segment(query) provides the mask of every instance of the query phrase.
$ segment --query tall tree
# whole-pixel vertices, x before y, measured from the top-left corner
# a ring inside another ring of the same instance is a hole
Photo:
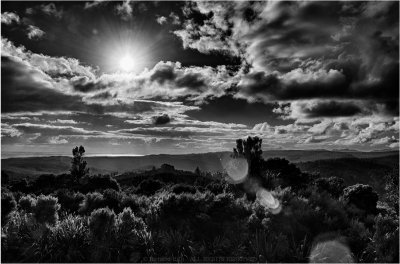
[[[72,158],[70,171],[72,176],[74,177],[75,181],[80,181],[78,180],[89,173],[89,168],[86,168],[87,164],[83,157],[85,152],[85,150],[83,146],[77,147],[76,145],[76,147],[72,149],[73,158]]]
[[[251,138],[250,136],[246,139],[240,139],[236,140],[236,148],[233,149],[233,157],[237,158],[240,157],[244,157],[247,161],[249,170],[248,173],[250,177],[261,177],[263,170],[263,165],[264,161],[262,155],[262,139],[256,136]]]

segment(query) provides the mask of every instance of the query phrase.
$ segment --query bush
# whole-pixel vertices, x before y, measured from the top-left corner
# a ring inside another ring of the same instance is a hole
[[[91,253],[90,260],[94,262],[112,262],[112,258],[116,255],[115,248],[115,239],[116,225],[115,227],[116,220],[116,216],[114,212],[108,208],[102,208],[96,210],[92,212],[89,218],[89,226],[91,242]]]
[[[1,197],[1,218],[2,226],[4,225],[10,213],[16,209],[17,205],[17,204],[14,197],[12,193],[5,191],[2,190]]]
[[[173,186],[172,187],[172,192],[176,194],[187,193],[192,193],[192,194],[196,193],[196,188],[192,186],[190,186],[186,184],[177,184]]]
[[[149,196],[154,194],[163,187],[164,187],[164,183],[158,180],[148,179],[144,180],[139,184],[139,185],[136,191],[137,194],[141,194]]]
[[[65,211],[68,213],[76,213],[79,211],[80,205],[83,201],[85,197],[85,195],[81,194],[83,193],[70,191],[66,189],[60,189],[55,192],[55,196],[58,198],[58,202],[59,202],[61,206],[61,210]]]
[[[104,203],[104,207],[107,207],[114,211],[115,213],[119,213],[122,209],[121,207],[121,203],[123,195],[119,192],[112,189],[106,189],[103,193]]]
[[[344,191],[343,198],[349,203],[354,205],[358,208],[365,211],[367,213],[376,213],[376,205],[377,207],[378,196],[371,186],[362,184],[357,184],[348,187],[344,189]]]
[[[31,196],[32,195],[28,195],[20,198],[18,204],[20,209],[28,213],[32,213],[34,211],[34,207],[35,209],[37,203],[36,198]]]
[[[46,247],[46,251],[47,257],[44,262],[87,262],[89,249],[88,230],[88,225],[85,218],[78,216],[69,215],[61,221],[51,231],[48,241],[48,247]]]
[[[328,178],[319,178],[314,181],[314,183],[320,192],[321,191],[325,191],[332,195],[333,197],[337,198],[341,196],[345,187],[343,179],[338,177],[332,177]]]
[[[116,236],[117,246],[119,248],[117,262],[137,262],[141,261],[143,257],[148,256],[152,251],[151,236],[147,229],[147,226],[141,218],[136,217],[130,208],[126,208],[117,216],[116,226],[117,232]]]
[[[85,195],[84,199],[80,205],[79,212],[84,214],[88,214],[97,209],[105,207],[105,201],[103,195],[97,192],[92,192],[94,193],[89,193]]]
[[[10,190],[13,192],[18,192],[27,193],[31,191],[31,187],[26,179],[22,179],[20,180],[11,182],[10,186]]]
[[[376,230],[372,240],[373,247],[375,250],[377,259],[375,259],[376,262],[387,263],[399,263],[399,218],[395,215],[389,215],[385,216],[379,215],[376,218],[375,230]]]
[[[1,256],[2,262],[32,262],[35,260],[32,260],[34,253],[31,249],[35,242],[35,239],[38,239],[41,235],[41,230],[40,225],[37,225],[33,215],[29,215],[23,212],[19,212],[18,211],[10,215],[10,219],[2,229],[2,247]]]
[[[45,175],[41,175],[34,180],[31,184],[32,188],[32,191],[36,193],[50,193],[53,189],[57,188],[55,175],[51,174],[43,174]]]
[[[129,208],[137,215],[144,217],[145,215],[146,210],[150,207],[150,200],[147,196],[129,195],[130,196],[124,195],[121,201],[121,208]]]
[[[41,195],[37,197],[36,205],[34,208],[33,212],[36,219],[38,223],[43,223],[54,224],[57,222],[58,218],[58,210],[60,209],[60,205],[57,198],[50,196]]]
[[[224,184],[216,182],[213,182],[206,185],[206,189],[208,190],[212,193],[216,195],[221,194],[219,193],[223,193],[225,186]]]
[[[108,189],[112,189],[118,191],[120,190],[120,187],[118,183],[114,178],[109,175],[98,175],[94,176],[89,176],[81,180],[87,182],[80,187],[81,192],[85,193],[104,190]]]
[[[95,239],[96,240],[104,240],[110,237],[115,228],[116,216],[114,212],[108,208],[100,208],[92,212],[89,218],[89,227],[91,234]]]

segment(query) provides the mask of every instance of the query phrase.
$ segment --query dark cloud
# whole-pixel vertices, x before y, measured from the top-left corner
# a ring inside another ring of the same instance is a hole
[[[73,87],[76,91],[84,93],[93,92],[106,89],[107,88],[107,84],[104,84],[100,82],[96,82],[84,76],[76,78],[70,80]]]
[[[187,87],[192,89],[196,89],[201,87],[205,85],[205,83],[201,74],[195,73],[190,73],[188,74],[183,76],[175,80],[178,87]]]
[[[274,104],[266,104],[259,102],[249,103],[246,99],[234,98],[230,95],[226,95],[219,98],[215,98],[200,106],[201,107],[200,111],[196,110],[186,112],[186,114],[193,118],[203,121],[210,121],[245,124],[251,126],[255,124],[267,121],[269,123],[274,125],[277,124],[288,123],[276,118],[279,115],[271,114]]]
[[[357,105],[353,103],[348,102],[327,101],[329,102],[321,102],[303,109],[303,113],[308,117],[342,117],[351,116],[362,113],[362,109]]]
[[[153,119],[153,123],[156,125],[163,125],[168,124],[171,120],[169,116],[167,115],[169,114],[164,114],[160,116],[154,116]]]
[[[2,104],[1,108],[2,112],[14,112],[51,110],[74,110],[76,111],[83,110],[81,99],[81,97],[63,94],[52,87],[50,82],[46,81],[47,78],[42,73],[30,68],[24,64],[15,61],[7,57],[2,56],[1,75],[1,83],[2,87],[1,92],[1,98]]]
[[[151,74],[150,79],[152,81],[156,81],[161,84],[164,84],[165,81],[171,81],[175,79],[176,77],[175,71],[174,70],[174,66],[169,64],[163,64],[155,67],[154,72]]]

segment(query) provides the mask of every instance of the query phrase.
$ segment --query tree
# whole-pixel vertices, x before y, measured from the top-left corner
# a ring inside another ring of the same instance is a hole
[[[248,175],[251,177],[262,177],[263,165],[262,151],[261,147],[262,143],[262,139],[258,137],[249,137],[245,140],[241,139],[236,140],[236,148],[233,149],[233,157],[235,158],[244,157],[247,161],[249,170],[248,171]]]
[[[72,176],[74,177],[75,181],[80,181],[78,180],[89,173],[89,168],[86,168],[87,164],[83,157],[85,152],[85,148],[81,145],[78,149],[77,145],[74,149],[73,147],[72,151],[73,157],[71,163],[71,167],[70,171]]]
[[[197,166],[194,172],[196,175],[201,175],[201,172],[198,166]]]

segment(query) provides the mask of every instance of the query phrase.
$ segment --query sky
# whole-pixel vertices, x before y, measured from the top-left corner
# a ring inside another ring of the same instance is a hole
[[[302,1],[290,2],[274,1],[252,2],[135,2],[131,1],[51,2],[1,2],[1,152],[3,157],[29,153],[33,155],[69,155],[73,146],[83,145],[89,154],[128,154],[139,155],[165,153],[170,154],[228,151],[234,147],[236,139],[251,136],[260,136],[263,140],[263,149],[310,149],[399,150],[399,2],[322,2]]]

